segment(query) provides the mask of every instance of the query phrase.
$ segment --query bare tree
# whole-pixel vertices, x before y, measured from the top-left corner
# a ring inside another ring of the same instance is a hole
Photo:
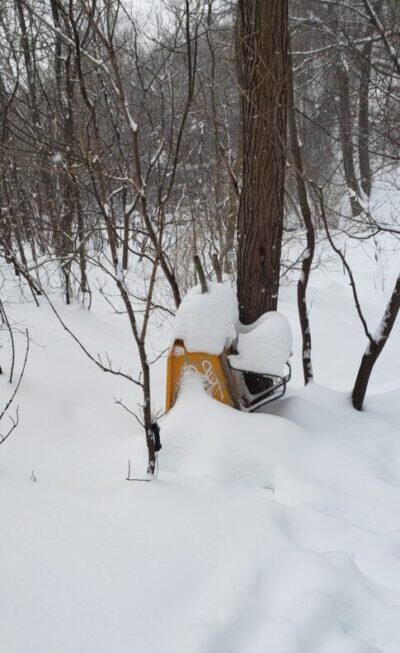
[[[345,254],[335,242],[328,225],[323,192],[321,188],[314,186],[318,195],[321,213],[325,228],[328,240],[333,250],[340,258],[344,268],[349,278],[355,306],[357,313],[368,341],[367,348],[362,358],[352,393],[352,402],[354,407],[358,410],[362,410],[364,400],[372,370],[390,335],[400,309],[400,274],[397,278],[392,295],[389,301],[377,332],[373,334],[369,327],[362,308],[353,272]]]
[[[311,358],[312,351],[311,340],[311,332],[307,304],[307,288],[315,250],[315,232],[309,200],[301,151],[298,134],[294,100],[293,71],[292,57],[290,55],[289,66],[288,116],[290,140],[290,145],[296,181],[299,204],[306,232],[306,249],[302,258],[301,271],[297,287],[297,298],[302,337],[302,358],[303,370],[305,385],[313,379],[313,374]]]
[[[400,308],[400,274],[395,284],[393,292],[387,306],[379,327],[377,331],[371,339],[362,358],[352,393],[352,398],[353,406],[358,410],[362,410],[363,405],[369,381],[373,368],[389,337],[399,312]]]

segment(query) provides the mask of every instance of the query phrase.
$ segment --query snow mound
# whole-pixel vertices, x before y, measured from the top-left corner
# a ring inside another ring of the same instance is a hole
[[[282,313],[270,311],[264,314],[252,325],[241,325],[237,347],[239,355],[229,356],[231,366],[237,369],[243,369],[258,373],[268,373],[279,376],[284,376],[284,367],[292,352],[292,335],[288,321]]]
[[[0,523],[4,525],[0,540],[0,651],[6,653],[155,653],[400,653],[400,396],[399,379],[400,323],[396,324],[371,381],[373,390],[390,388],[390,393],[368,396],[364,412],[353,411],[348,394],[329,391],[313,383],[299,390],[292,383],[285,398],[262,409],[268,414],[245,414],[209,398],[197,377],[184,384],[174,407],[160,422],[162,443],[158,477],[153,483],[125,482],[129,458],[133,477],[142,478],[147,463],[143,434],[129,413],[114,406],[113,395],[129,406],[142,402],[141,389],[117,377],[100,373],[59,326],[49,308],[22,301],[11,270],[13,294],[9,296],[11,320],[32,330],[32,348],[20,392],[20,424],[15,434],[0,449]],[[311,289],[317,377],[338,387],[350,388],[363,346],[351,293],[340,269],[316,268]],[[93,312],[55,300],[59,313],[93,352],[109,351],[115,365],[135,375],[140,365],[125,316],[113,316],[93,282]],[[362,295],[371,317],[383,314],[386,297],[378,302],[371,292],[373,256],[363,258],[355,247],[349,251],[360,279]],[[295,340],[294,379],[302,381],[301,346],[295,287],[282,288],[283,311],[291,318]],[[157,408],[164,399],[165,361],[160,358],[152,367],[152,398]],[[150,323],[150,348],[155,355],[166,347],[171,333],[156,320]],[[397,271],[393,254],[386,270],[389,293]],[[1,363],[5,371],[11,348],[4,333]],[[18,370],[24,350],[23,334],[16,332]],[[10,390],[6,372],[0,378],[0,390],[6,398]],[[254,327],[238,327],[243,334]]]
[[[199,492],[213,491],[213,500],[200,507],[199,514],[207,514],[211,528],[205,533],[195,521],[193,541],[203,540],[203,550],[209,552],[209,546],[220,546],[208,588],[201,598],[216,607],[212,620],[193,616],[191,628],[181,629],[182,635],[167,652],[180,650],[213,653],[221,651],[259,653],[269,650],[280,653],[398,653],[400,638],[400,532],[399,528],[400,500],[400,457],[399,430],[390,427],[383,413],[360,414],[352,410],[346,395],[325,390],[313,384],[273,406],[278,415],[241,413],[210,399],[198,379],[187,377],[174,407],[162,421],[164,446],[160,456],[160,473],[186,477],[188,486],[197,488],[196,500],[200,502]],[[227,498],[223,507],[217,503],[223,494]]]
[[[272,472],[272,465],[275,439],[280,448],[286,449],[287,442],[291,442],[287,452],[295,448],[303,433],[302,427],[280,417],[243,413],[216,401],[208,395],[199,376],[195,374],[186,373],[183,379],[176,404],[161,422],[164,445],[159,467],[163,470],[197,476],[205,476],[219,482],[236,483],[260,487],[272,491],[273,487],[277,488],[280,480]]]
[[[238,312],[235,291],[230,285],[221,283],[208,283],[209,292],[202,294],[200,285],[198,285],[190,289],[182,301],[176,313],[174,329],[174,339],[180,339],[184,341],[187,351],[193,352],[197,351],[218,355],[222,353],[226,345],[230,344],[236,337],[236,325],[238,321]]]

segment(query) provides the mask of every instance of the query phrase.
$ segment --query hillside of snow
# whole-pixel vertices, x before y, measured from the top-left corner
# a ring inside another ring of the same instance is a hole
[[[288,317],[294,336],[293,378],[285,397],[256,414],[241,413],[211,400],[195,378],[188,378],[172,411],[160,420],[162,442],[157,479],[152,482],[126,482],[129,459],[133,477],[142,478],[146,468],[146,448],[139,425],[116,401],[133,408],[141,396],[135,386],[99,371],[58,323],[44,299],[39,308],[22,298],[11,280],[3,288],[10,318],[18,328],[18,368],[23,360],[23,328],[30,327],[31,352],[19,395],[20,417],[18,428],[0,449],[0,615],[1,651],[5,653],[255,653],[397,653],[400,649],[400,322],[396,325],[372,376],[365,411],[358,413],[351,408],[349,394],[365,344],[344,273],[323,242],[318,251],[324,262],[312,273],[309,297],[316,383],[306,389],[301,387],[300,337],[294,285],[283,286],[279,310]],[[94,354],[107,352],[115,367],[136,374],[139,362],[124,315],[117,314],[95,293],[91,312],[53,299],[64,320]],[[398,267],[398,253],[387,251],[378,267],[369,244],[358,244],[348,254],[357,277],[361,298],[373,329],[379,322]],[[174,332],[171,319],[152,323],[150,351],[154,359],[167,347]],[[165,357],[151,367],[154,409],[163,407],[165,384]],[[9,346],[6,331],[2,331],[1,365],[7,373]],[[0,378],[2,402],[11,392],[6,372]]]

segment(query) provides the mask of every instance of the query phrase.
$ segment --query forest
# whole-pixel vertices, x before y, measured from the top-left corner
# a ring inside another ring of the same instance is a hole
[[[400,317],[400,6],[397,0],[2,0],[0,7],[0,447],[0,621],[5,653],[123,653],[127,651],[226,653],[398,653],[400,645]]]

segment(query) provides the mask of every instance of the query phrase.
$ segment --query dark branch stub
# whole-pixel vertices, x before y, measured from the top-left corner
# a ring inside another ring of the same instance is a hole
[[[204,271],[198,254],[195,254],[193,257],[194,264],[198,275],[201,288],[203,294],[208,292],[208,288]]]

